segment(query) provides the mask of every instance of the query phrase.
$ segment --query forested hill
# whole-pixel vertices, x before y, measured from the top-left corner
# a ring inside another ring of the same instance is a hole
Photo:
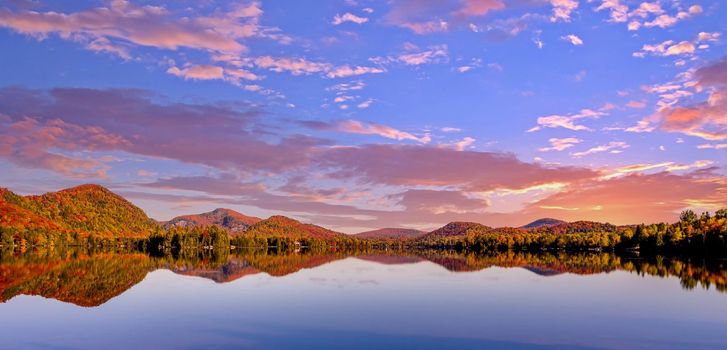
[[[561,220],[550,218],[542,218],[534,221],[521,227],[521,228],[526,229],[530,229],[544,227],[557,225],[561,224],[565,224],[566,222]]]
[[[105,237],[117,237],[121,238],[140,237],[145,237],[158,228],[157,224],[146,215],[144,211],[120,196],[99,185],[83,185],[55,192],[51,192],[42,195],[20,196],[6,189],[0,189],[0,229],[7,232],[52,231],[59,233],[94,234]]]
[[[215,225],[226,230],[230,235],[235,235],[245,231],[252,225],[262,220],[256,217],[247,216],[230,209],[219,208],[210,212],[198,214],[178,216],[167,222],[162,223],[163,227],[167,229],[170,227],[198,227]]]
[[[462,249],[480,251],[513,249],[622,250],[648,252],[666,252],[727,253],[727,209],[720,209],[711,214],[707,212],[698,215],[690,210],[684,210],[678,222],[643,225],[616,226],[611,224],[591,221],[559,222],[552,220],[542,221],[530,228],[499,227],[495,228],[472,222],[453,222],[428,233],[412,232],[409,238],[398,229],[381,229],[362,235],[347,235],[309,223],[305,223],[283,216],[275,216],[262,220],[224,209],[219,209],[207,214],[187,216],[175,221],[181,225],[167,225],[166,229],[150,218],[142,210],[120,196],[99,185],[84,185],[41,195],[21,196],[0,187],[0,247],[59,245],[111,246],[116,245],[150,247],[215,247],[226,249],[230,246],[266,246],[321,245],[407,246]]]
[[[293,219],[283,216],[271,216],[270,218],[257,222],[248,228],[244,235],[253,236],[277,236],[293,238],[304,238],[333,239],[346,237],[345,234],[337,232],[312,224],[305,224]]]
[[[446,237],[463,236],[470,234],[480,234],[492,230],[492,228],[478,223],[470,222],[452,222],[419,238],[421,239],[434,239]]]

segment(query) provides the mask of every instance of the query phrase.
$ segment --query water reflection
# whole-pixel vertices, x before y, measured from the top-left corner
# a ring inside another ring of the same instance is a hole
[[[210,251],[184,251],[163,255],[152,255],[129,251],[49,250],[20,252],[0,252],[0,302],[5,302],[19,295],[36,295],[86,307],[102,305],[142,281],[148,273],[160,269],[168,270],[179,275],[200,277],[219,283],[226,283],[261,273],[276,277],[294,274],[303,269],[312,269],[328,263],[350,257],[386,265],[412,264],[427,261],[434,263],[453,273],[477,271],[493,267],[522,268],[541,276],[553,276],[567,273],[579,275],[588,275],[624,271],[645,276],[662,277],[677,276],[683,289],[690,290],[700,286],[706,289],[714,288],[723,293],[727,291],[727,264],[725,260],[693,258],[639,257],[620,256],[610,253],[585,253],[577,254],[512,252],[481,254],[434,250],[407,252],[356,251],[352,252],[330,251],[278,252],[272,250],[237,250],[220,254]]]

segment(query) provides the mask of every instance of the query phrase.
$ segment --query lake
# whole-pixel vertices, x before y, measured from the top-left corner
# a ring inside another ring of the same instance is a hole
[[[283,253],[248,251],[219,256],[192,253],[153,257],[139,252],[5,252],[0,257],[0,349],[374,349],[379,348],[440,349],[727,349],[727,261],[718,260],[623,257],[604,253],[576,254],[551,254],[505,253],[482,255],[432,251],[414,253],[370,252]]]

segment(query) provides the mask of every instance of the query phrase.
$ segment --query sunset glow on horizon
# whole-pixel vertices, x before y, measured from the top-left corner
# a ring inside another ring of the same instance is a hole
[[[453,221],[473,221],[492,226],[520,226],[542,217],[628,224],[676,220],[681,210],[712,211],[727,206],[727,3],[697,0],[522,0],[260,1],[80,1],[75,3],[21,0],[0,1],[0,185],[21,194],[35,194],[87,183],[98,183],[127,198],[158,220],[225,207],[253,216],[285,215],[350,234],[386,226],[429,230]]]

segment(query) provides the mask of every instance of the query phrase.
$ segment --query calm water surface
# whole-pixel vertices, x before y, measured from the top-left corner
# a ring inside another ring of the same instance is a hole
[[[236,256],[203,260],[157,259],[141,254],[96,253],[38,257],[15,256],[3,258],[0,267],[0,287],[4,303],[0,304],[0,349],[214,349],[246,348],[263,349],[372,349],[377,348],[458,349],[727,349],[727,293],[723,292],[726,273],[721,261],[710,265],[665,261],[646,263],[605,255],[569,257],[515,255],[487,257],[430,254],[426,256],[337,255]]]

